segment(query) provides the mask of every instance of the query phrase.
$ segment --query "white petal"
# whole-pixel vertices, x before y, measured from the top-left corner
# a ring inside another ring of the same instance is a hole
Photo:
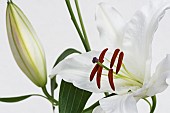
[[[148,96],[152,96],[165,90],[168,86],[167,82],[166,84],[166,80],[169,76],[170,78],[170,55],[167,55],[166,58],[163,59],[158,65],[156,69],[156,71],[152,77],[149,84],[149,88],[147,94]]]
[[[97,86],[96,82],[96,78],[94,76],[94,80],[90,82],[90,74],[92,70],[95,65],[92,62],[93,57],[98,57],[100,53],[101,52],[92,51],[90,52],[84,53],[76,56],[72,58],[67,58],[69,59],[64,60],[57,65],[52,71],[52,75],[56,75],[57,74],[61,76],[61,78],[62,78],[66,81],[74,84],[75,86],[85,90],[98,93],[99,92],[112,92],[112,88],[111,90],[109,83],[107,79],[107,76],[102,76],[101,79],[101,86],[100,90]]]
[[[152,40],[155,32],[157,29],[159,21],[161,20],[164,15],[166,10],[169,8],[170,8],[170,1],[168,0],[152,0],[145,6],[140,10],[136,12],[136,13],[127,25],[127,26],[125,29],[125,36],[123,42],[123,46],[125,54],[125,57],[128,57],[128,60],[132,62],[130,62],[126,64],[128,69],[136,75],[143,76],[143,78],[149,80],[150,76],[150,72],[151,56],[152,49],[151,48],[152,44]],[[144,74],[145,75],[147,76],[144,77]],[[144,81],[147,82],[146,80]]]
[[[93,81],[90,81],[90,74],[95,65],[92,62],[93,57],[99,56],[100,52],[95,51],[91,51],[91,52],[84,53],[73,57],[74,58],[69,58],[59,63],[52,71],[51,75],[53,76],[57,74],[61,76],[61,78],[68,82],[73,83],[75,86],[88,91],[97,93],[102,92],[114,92],[111,88],[107,76],[102,76],[101,79],[101,87],[100,89],[97,87],[96,78],[95,76]],[[128,92],[129,90],[134,91],[140,87],[133,84],[137,84],[133,82],[134,81],[119,79],[114,79],[114,82],[116,90],[115,93],[120,94],[124,94]],[[108,71],[103,70],[103,73],[107,75],[108,73]],[[109,67],[107,62],[106,60],[103,64]],[[111,53],[107,54],[106,53],[106,58],[108,58],[110,54]]]
[[[106,45],[104,46],[110,47],[114,49],[116,48],[120,48],[122,44],[123,32],[124,22],[121,16],[117,10],[109,5],[108,5],[104,3],[100,3],[97,9],[96,16],[96,21],[98,30],[100,34],[101,40],[102,38],[102,43],[106,43]]]
[[[94,109],[92,113],[105,113],[103,109],[99,106],[98,106],[95,108]]]
[[[127,94],[125,95],[121,95],[123,96],[119,95],[113,96],[106,98],[102,99],[99,101],[100,103],[101,108],[106,112],[104,113],[137,113],[136,101],[135,100],[132,95]]]

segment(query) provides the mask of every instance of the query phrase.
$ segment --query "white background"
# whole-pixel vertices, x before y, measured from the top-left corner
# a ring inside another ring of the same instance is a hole
[[[83,47],[80,41],[71,21],[65,4],[65,0],[13,0],[24,12],[27,16],[33,25],[43,45],[46,54],[47,62],[48,73],[49,73],[55,60],[60,53],[65,49],[69,47],[73,47],[78,49],[84,51]],[[41,89],[35,86],[20,70],[16,64],[11,53],[9,46],[6,31],[5,20],[6,0],[1,0],[0,3],[0,97],[14,96],[27,94],[38,93],[42,94]],[[160,25],[155,35],[155,38],[153,44],[153,59],[152,72],[154,71],[155,67],[162,58],[168,53],[170,54],[170,11],[168,11],[160,24]],[[52,113],[52,111],[50,103],[44,99],[39,97],[33,97],[21,102],[9,104],[0,102],[0,113]],[[97,5],[101,0],[80,0],[80,3],[83,15],[89,38],[91,44],[93,49],[95,49],[95,45],[99,38],[94,19],[95,10]],[[146,4],[148,0],[110,0],[113,5],[115,7],[119,10],[127,21],[131,18],[135,11],[142,7],[142,5]],[[155,113],[169,113],[170,93],[170,87],[167,90],[157,96],[158,100],[157,108]],[[139,113],[145,113],[149,110],[148,106],[144,101],[140,101],[138,104]],[[49,80],[48,82],[48,90],[49,88]],[[102,0],[107,2],[108,0]]]

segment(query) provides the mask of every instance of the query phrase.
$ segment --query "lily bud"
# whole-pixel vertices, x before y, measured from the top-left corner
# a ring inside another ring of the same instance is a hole
[[[27,76],[33,83],[40,87],[44,87],[46,85],[47,81],[46,63],[45,56],[43,49],[32,26],[28,19],[27,18],[18,6],[16,6],[12,1],[8,2],[6,12],[6,19],[7,31],[10,47],[16,62],[20,68]]]

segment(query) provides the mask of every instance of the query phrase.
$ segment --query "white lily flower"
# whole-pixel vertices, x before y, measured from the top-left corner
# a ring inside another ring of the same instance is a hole
[[[139,99],[148,97],[164,91],[167,87],[166,79],[170,76],[170,55],[167,55],[158,65],[154,73],[151,77],[152,43],[153,37],[156,30],[160,21],[164,15],[166,10],[170,7],[170,0],[151,0],[148,4],[138,11],[135,14],[129,22],[125,22],[121,16],[116,9],[104,3],[100,3],[96,14],[96,19],[97,25],[100,35],[102,42],[105,43],[109,50],[115,50],[114,53],[106,53],[107,49],[105,49],[101,52],[97,51],[93,51],[81,54],[69,59],[64,60],[57,65],[52,71],[52,75],[59,75],[66,81],[74,84],[75,86],[85,90],[97,93],[109,92],[119,94],[117,95],[101,99],[100,101],[100,106],[94,109],[93,113],[137,113],[136,103]],[[96,80],[93,79],[96,75]]]
[[[9,42],[14,58],[20,68],[27,76],[33,83],[40,87],[44,87],[46,85],[47,79],[46,64],[45,55],[42,47],[33,28],[31,24],[27,18],[24,14],[19,8],[19,7],[14,4],[12,1],[8,2],[6,12],[6,20],[7,30]]]

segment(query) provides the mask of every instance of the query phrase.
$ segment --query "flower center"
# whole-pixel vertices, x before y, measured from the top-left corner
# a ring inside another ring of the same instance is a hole
[[[142,84],[141,82],[135,79],[135,76],[128,71],[123,63],[124,53],[121,51],[120,53],[120,49],[116,49],[114,52],[110,61],[107,59],[110,63],[110,67],[108,67],[103,64],[104,60],[104,57],[108,49],[109,48],[107,48],[103,50],[100,55],[99,58],[94,57],[92,60],[93,63],[97,63],[96,64],[92,70],[90,76],[90,80],[91,82],[94,78],[96,74],[96,80],[97,86],[100,90],[101,84],[100,85],[101,81],[101,77],[103,68],[108,71],[107,76],[108,76],[108,80],[111,88],[112,88],[114,92],[115,91],[114,78],[120,78],[128,81],[133,82],[136,84],[141,86]],[[121,70],[121,73],[123,73],[123,74],[119,74],[119,72],[121,68],[122,66],[124,70],[125,71]],[[115,67],[115,62],[118,57],[117,64]],[[113,67],[117,68],[116,69],[116,70],[114,73]]]

